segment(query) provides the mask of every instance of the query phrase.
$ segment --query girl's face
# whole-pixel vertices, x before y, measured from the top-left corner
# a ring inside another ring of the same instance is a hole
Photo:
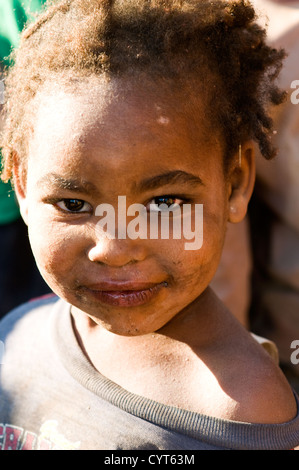
[[[233,188],[232,181],[224,176],[221,145],[215,130],[210,129],[210,138],[204,116],[204,106],[197,101],[196,113],[182,92],[171,95],[153,84],[143,84],[130,90],[123,81],[82,86],[80,93],[57,92],[42,97],[30,145],[26,187],[24,191],[16,185],[23,216],[28,225],[31,244],[40,272],[54,292],[98,323],[116,334],[131,335],[144,334],[158,330],[204,292],[216,271],[221,254],[227,223],[230,216]],[[135,202],[147,208],[144,220],[150,222],[151,212],[160,211],[159,204],[173,205],[182,213],[183,204],[190,204],[193,230],[195,225],[196,204],[203,204],[203,243],[199,249],[186,249],[186,238],[173,239],[171,225],[168,239],[152,238],[148,227],[147,238],[137,238],[121,235],[120,219],[128,224],[135,218],[131,215],[124,220],[124,208],[118,206],[119,196],[125,196],[126,208]],[[96,208],[106,203],[115,209],[115,238],[98,229],[101,218]]]

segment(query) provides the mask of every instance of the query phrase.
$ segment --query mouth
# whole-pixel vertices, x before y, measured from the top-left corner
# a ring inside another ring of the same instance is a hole
[[[116,282],[112,281],[110,282],[104,282],[99,284],[83,287],[84,293],[89,295],[99,302],[113,306],[124,307],[131,307],[143,305],[147,303],[155,297],[162,289],[167,287],[167,282],[155,283],[149,283],[145,284],[128,282]]]

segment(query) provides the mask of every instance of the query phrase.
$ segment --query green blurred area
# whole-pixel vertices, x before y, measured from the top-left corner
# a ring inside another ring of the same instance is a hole
[[[34,12],[39,11],[46,0],[1,0],[0,5],[0,66],[5,67],[10,65],[10,54],[13,48],[17,47],[19,42],[20,33],[24,28],[26,24],[34,18]],[[20,216],[18,205],[10,183],[3,183],[0,179],[0,225],[8,224],[19,218]]]

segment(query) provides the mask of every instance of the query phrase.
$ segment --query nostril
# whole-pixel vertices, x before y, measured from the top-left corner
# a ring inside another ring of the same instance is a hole
[[[90,261],[100,264],[119,267],[131,264],[134,264],[145,259],[146,255],[145,245],[131,240],[103,239],[97,241],[95,245],[89,249],[87,255]]]

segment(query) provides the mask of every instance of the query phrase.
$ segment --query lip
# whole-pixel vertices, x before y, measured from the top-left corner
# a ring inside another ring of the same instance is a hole
[[[155,283],[146,283],[126,281],[106,281],[98,284],[93,284],[83,287],[85,293],[88,293],[99,302],[114,306],[123,307],[131,307],[143,305],[147,303],[155,297],[163,288],[167,287],[167,282]]]

